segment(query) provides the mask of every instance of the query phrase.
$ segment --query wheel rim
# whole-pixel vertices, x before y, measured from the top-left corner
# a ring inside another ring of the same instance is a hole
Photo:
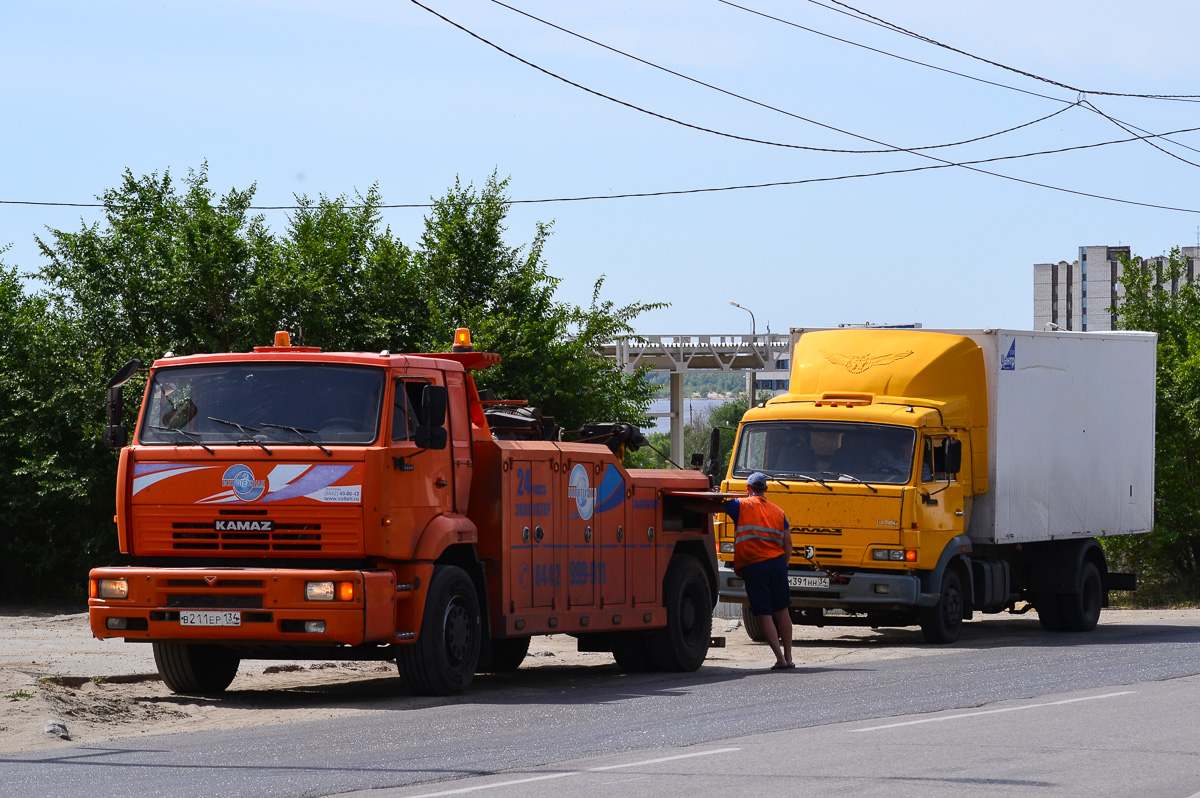
[[[470,616],[465,607],[456,599],[447,606],[444,622],[444,641],[446,653],[451,665],[455,667],[461,666],[466,661],[471,641]]]
[[[963,599],[961,591],[957,589],[957,585],[949,585],[943,598],[943,618],[946,625],[950,628],[962,619]]]

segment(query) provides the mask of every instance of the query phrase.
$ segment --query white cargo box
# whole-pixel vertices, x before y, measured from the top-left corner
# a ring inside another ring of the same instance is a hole
[[[968,533],[974,542],[1008,544],[1066,538],[1110,536],[1149,532],[1153,525],[1156,339],[1155,333],[925,329],[969,337],[983,349],[989,406],[989,492],[975,497]],[[815,329],[792,328],[792,347],[801,334]]]
[[[969,337],[982,347],[988,384],[989,417],[989,492],[976,498],[968,535],[977,543],[1012,543],[1076,537],[1099,537],[1149,532],[1153,526],[1156,334],[1115,332],[953,331]]]

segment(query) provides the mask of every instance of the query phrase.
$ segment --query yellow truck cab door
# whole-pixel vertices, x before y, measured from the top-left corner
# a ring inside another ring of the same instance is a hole
[[[964,511],[963,490],[958,471],[953,472],[946,470],[947,454],[951,447],[952,436],[936,433],[922,437],[922,450],[920,471],[919,502],[917,507],[919,527],[924,532],[943,532],[949,537],[964,531]]]

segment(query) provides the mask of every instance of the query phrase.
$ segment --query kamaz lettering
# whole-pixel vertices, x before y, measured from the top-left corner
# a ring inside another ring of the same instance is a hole
[[[214,522],[214,527],[215,531],[238,531],[261,532],[269,532],[273,531],[273,520],[233,520],[219,519]]]
[[[800,527],[792,526],[792,533],[815,535],[828,535],[839,536],[843,534],[842,529],[838,528],[814,527]]]

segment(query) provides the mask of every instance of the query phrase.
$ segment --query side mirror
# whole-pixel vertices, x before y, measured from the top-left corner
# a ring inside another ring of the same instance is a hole
[[[438,426],[419,425],[414,429],[413,440],[420,449],[445,449],[448,443],[448,432],[444,427]]]
[[[949,438],[945,440],[944,469],[947,473],[956,474],[960,472],[962,463],[962,444],[961,440]]]
[[[705,460],[704,454],[700,452],[696,452],[691,455],[690,462],[691,467],[698,470],[703,467]]]
[[[427,385],[422,391],[422,420],[425,425],[432,427],[442,427],[445,423],[448,400],[448,392],[446,386]]]
[[[109,425],[104,428],[104,442],[107,448],[114,451],[118,451],[128,445],[128,428],[124,425]]]
[[[714,487],[718,484],[720,475],[717,472],[719,467],[720,453],[720,428],[713,427],[710,434],[707,460],[702,467],[702,471],[709,479],[710,487]]]
[[[107,383],[108,393],[106,407],[107,425],[103,433],[105,445],[111,450],[119,450],[128,444],[128,428],[122,423],[123,417],[123,386],[133,375],[141,365],[140,360],[134,358],[121,367]]]

